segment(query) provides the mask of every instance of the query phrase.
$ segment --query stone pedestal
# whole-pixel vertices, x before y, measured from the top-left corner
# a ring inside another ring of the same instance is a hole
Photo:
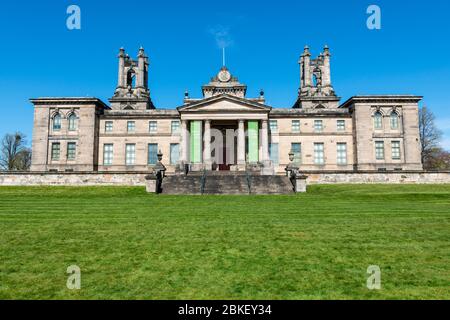
[[[148,175],[145,177],[146,183],[146,189],[147,193],[157,193],[157,177],[154,175]]]
[[[294,191],[297,193],[305,193],[307,190],[307,176],[303,175],[299,175],[294,178],[295,185],[294,186]]]

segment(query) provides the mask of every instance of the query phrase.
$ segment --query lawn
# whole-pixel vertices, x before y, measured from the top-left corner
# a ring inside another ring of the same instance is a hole
[[[0,299],[450,299],[450,186],[388,185],[364,185],[358,186],[334,185],[330,186],[312,186],[307,194],[291,196],[160,196],[146,194],[143,187],[0,187]],[[381,269],[382,290],[368,290],[366,285],[368,265],[378,265]],[[66,268],[74,264],[81,268],[81,290],[68,290]]]

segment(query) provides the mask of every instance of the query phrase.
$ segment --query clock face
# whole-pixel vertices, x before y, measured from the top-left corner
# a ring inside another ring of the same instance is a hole
[[[223,70],[219,72],[218,77],[221,82],[226,82],[230,80],[231,79],[231,75],[228,70]]]

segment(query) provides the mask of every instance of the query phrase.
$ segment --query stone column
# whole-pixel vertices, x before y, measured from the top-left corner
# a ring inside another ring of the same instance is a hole
[[[136,87],[139,88],[144,88],[144,84],[145,80],[144,81],[145,73],[145,53],[143,48],[142,47],[139,49],[138,60],[138,73],[136,81]]]
[[[238,144],[237,149],[238,147],[237,161],[239,166],[245,166],[246,159],[245,158],[245,124],[244,120],[239,120],[238,131]]]
[[[185,120],[181,120],[181,139],[180,143],[181,151],[181,157],[180,161],[186,163],[190,162],[189,161],[188,155],[189,145],[189,138],[187,126],[187,121]]]
[[[124,69],[125,61],[124,63],[125,55],[125,50],[122,48],[120,48],[119,54],[118,59],[119,57],[118,76],[118,87],[121,88],[125,88],[126,83],[125,85]]]
[[[303,69],[304,79],[303,78],[304,87],[311,87],[312,81],[312,77],[310,69],[311,53],[310,55],[309,47],[307,46],[305,46],[303,56],[303,66],[302,64]]]
[[[324,51],[324,65],[323,67],[324,71],[322,77],[322,84],[324,87],[327,86],[331,86],[331,82],[330,65],[330,54],[328,46],[325,46]]]
[[[206,169],[210,169],[211,163],[211,121],[209,120],[205,120],[205,124],[204,141],[204,151],[203,160]]]
[[[262,159],[260,159],[264,162],[269,160],[269,155],[268,150],[269,152],[268,139],[268,121],[266,120],[262,120],[262,125],[261,132],[262,138],[261,136],[262,152]]]

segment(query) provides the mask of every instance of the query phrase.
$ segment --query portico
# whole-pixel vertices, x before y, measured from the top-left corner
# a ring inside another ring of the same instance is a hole
[[[191,165],[192,170],[245,170],[247,164],[265,163],[269,161],[268,116],[271,108],[260,103],[224,94],[201,100],[196,103],[178,108],[181,119],[181,154],[180,163]]]

